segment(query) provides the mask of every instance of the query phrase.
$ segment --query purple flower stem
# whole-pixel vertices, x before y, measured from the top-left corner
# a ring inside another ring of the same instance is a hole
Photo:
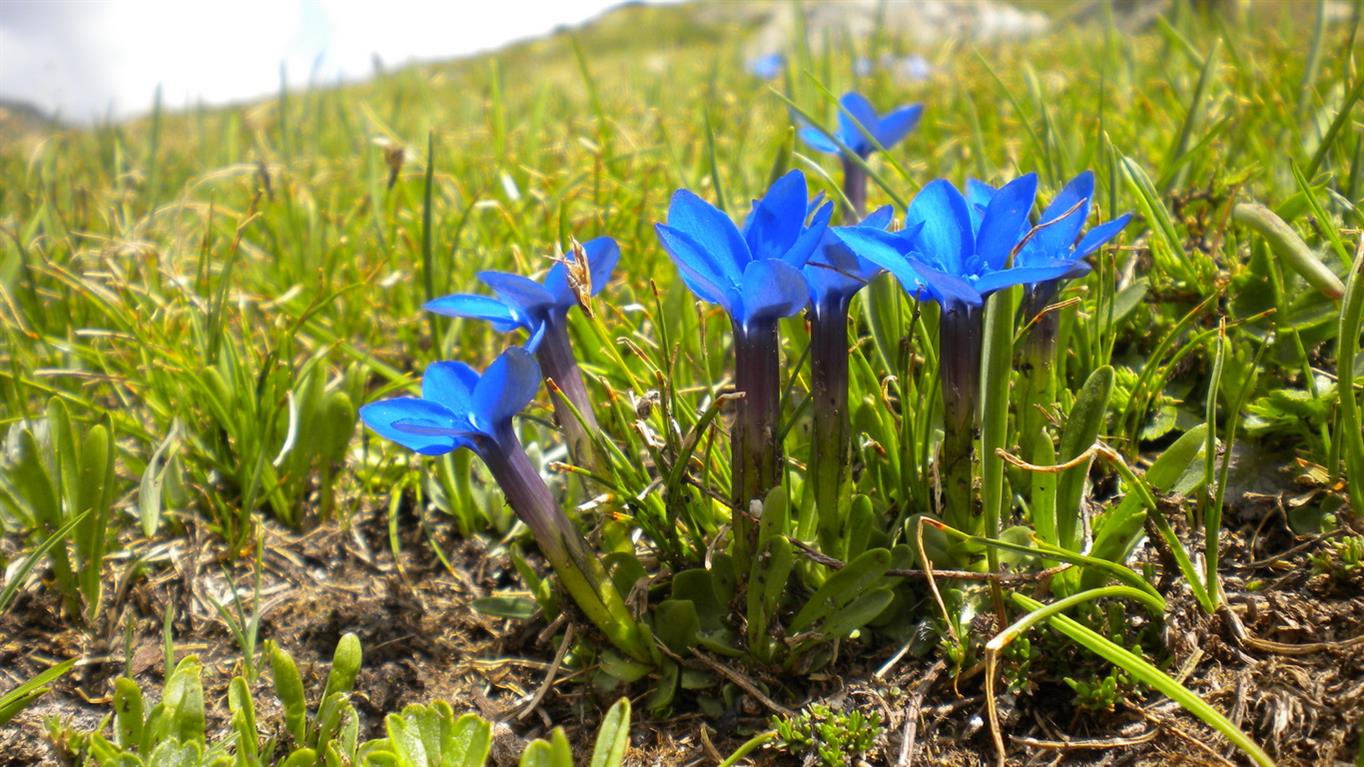
[[[610,579],[603,565],[560,507],[508,423],[499,429],[496,440],[481,439],[478,451],[516,514],[530,529],[542,553],[549,562],[569,595],[593,624],[597,626],[615,646],[637,660],[648,663],[655,662],[653,645],[631,613],[624,599]]]
[[[982,345],[982,313],[979,307],[958,306],[944,307],[940,322],[940,369],[944,406],[944,438],[939,469],[944,497],[944,521],[961,531],[974,535],[984,533],[981,515],[975,513],[972,489],[973,445],[979,396],[979,376]]]
[[[581,371],[571,347],[565,321],[551,321],[546,324],[543,337],[537,349],[537,359],[546,378],[553,380],[561,394],[551,389],[556,422],[565,436],[570,456],[580,466],[596,471],[603,470],[591,436],[599,430]],[[565,405],[564,399],[573,405],[573,410]]]
[[[736,324],[734,331],[736,360],[735,373],[735,389],[745,394],[737,403],[736,417],[731,430],[734,554],[739,573],[746,573],[756,542],[756,529],[749,513],[751,502],[764,500],[768,491],[781,483],[782,448],[777,439],[780,411],[780,384],[778,323],[774,319],[757,322],[744,329]]]
[[[850,417],[848,406],[849,361],[848,322],[848,300],[833,298],[813,308],[811,330],[811,355],[813,439],[811,449],[810,475],[814,493],[821,544],[824,551],[839,558],[844,536],[844,515],[840,512],[851,474]]]

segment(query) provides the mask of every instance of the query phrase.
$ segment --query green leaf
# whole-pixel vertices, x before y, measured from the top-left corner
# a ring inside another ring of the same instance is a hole
[[[236,676],[230,682],[228,692],[228,701],[232,724],[237,736],[236,744],[239,760],[244,765],[253,765],[259,762],[258,735],[254,705],[248,684],[242,676]]]
[[[271,640],[266,641],[266,650],[269,655],[276,692],[283,708],[286,728],[296,745],[304,745],[307,741],[307,707],[302,679],[295,663],[290,655]]]
[[[1091,374],[1081,389],[1064,425],[1058,458],[1061,463],[1074,459],[1094,444],[1103,426],[1114,381],[1114,370],[1109,366],[1102,366]],[[1056,544],[1072,550],[1078,550],[1083,529],[1080,523],[1080,506],[1091,460],[1063,472],[1058,479],[1056,494],[1057,532]]]
[[[354,633],[346,632],[339,640],[334,653],[329,673],[322,696],[324,700],[334,693],[350,694],[362,663],[362,651],[360,641]]]
[[[137,748],[143,741],[145,723],[143,698],[140,686],[133,680],[126,677],[119,677],[115,682],[113,700],[115,723],[115,741],[120,748],[127,749]]]
[[[628,698],[622,698],[609,709],[600,727],[592,755],[588,767],[621,767],[629,743],[629,734],[631,715],[631,707]]]
[[[846,637],[856,630],[876,619],[893,601],[894,595],[890,588],[877,587],[858,595],[851,603],[832,614],[820,624],[819,632],[830,638],[839,638]]]
[[[179,421],[177,421],[170,432],[154,451],[149,459],[139,484],[138,501],[139,517],[144,535],[149,538],[155,535],[158,528],[162,509],[162,495],[168,474],[172,467],[171,459],[178,448]]]
[[[0,725],[6,724],[35,700],[48,691],[47,685],[67,673],[75,664],[78,659],[73,658],[52,666],[29,680],[0,695]]]
[[[519,763],[519,767],[573,767],[571,747],[561,727],[557,727],[551,732],[549,741],[541,739],[533,740],[522,754]]]
[[[168,735],[182,742],[204,744],[206,719],[201,678],[201,666],[197,656],[189,655],[180,661],[164,688],[162,704],[170,725]]]
[[[690,600],[669,599],[661,602],[654,609],[654,631],[656,636],[675,652],[683,653],[696,643],[700,627],[700,620],[694,603]]]
[[[790,631],[796,633],[807,629],[836,611],[844,608],[880,579],[890,566],[891,554],[887,549],[877,548],[865,552],[830,577],[810,598],[790,623]]]
[[[481,614],[493,617],[517,620],[527,620],[533,617],[540,610],[539,606],[535,600],[517,596],[492,596],[476,599],[471,602],[473,609]]]

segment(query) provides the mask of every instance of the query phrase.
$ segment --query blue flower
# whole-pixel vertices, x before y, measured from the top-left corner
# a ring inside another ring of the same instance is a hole
[[[469,447],[482,459],[519,519],[527,526],[569,594],[589,618],[619,648],[641,662],[656,662],[655,650],[646,630],[638,624],[599,560],[560,507],[536,467],[525,452],[512,427],[512,418],[532,399],[540,386],[540,369],[531,353],[515,346],[505,352],[482,374],[460,362],[437,362],[428,367],[422,380],[422,397],[403,397],[367,404],[360,409],[361,418],[375,432],[421,454],[438,455]]]
[[[496,298],[473,294],[454,294],[435,299],[425,304],[426,309],[446,316],[481,319],[490,322],[498,331],[526,330],[529,336],[526,347],[532,351],[537,349],[549,324],[562,323],[570,309],[578,304],[578,298],[570,283],[569,267],[560,261],[550,268],[541,283],[520,275],[498,271],[482,271],[477,276],[496,293]],[[611,237],[599,237],[581,244],[587,264],[591,295],[597,295],[609,280],[620,256],[619,247]],[[574,248],[563,256],[569,264],[577,263]]]
[[[747,64],[748,71],[755,76],[764,80],[772,80],[781,75],[785,65],[785,59],[783,54],[779,52],[772,52],[749,60]]]
[[[818,128],[808,125],[802,127],[799,133],[801,139],[815,150],[830,154],[843,154],[838,142],[859,156],[865,158],[878,148],[888,149],[897,143],[916,127],[922,111],[922,104],[915,104],[899,108],[883,116],[879,116],[874,108],[864,96],[855,92],[848,92],[841,97],[837,131],[832,132],[837,144]]]
[[[880,266],[856,255],[840,238],[839,233],[848,227],[835,227],[827,230],[816,253],[812,256],[803,270],[810,292],[811,304],[818,315],[826,307],[845,306],[852,296],[884,269]],[[884,230],[891,225],[893,210],[891,206],[887,205],[871,213],[859,225]]]
[[[375,432],[416,452],[427,455],[441,455],[460,448],[470,448],[486,458],[490,451],[506,450],[514,439],[510,420],[533,399],[540,385],[540,369],[533,356],[523,349],[514,347],[507,350],[482,374],[462,362],[435,362],[427,368],[422,379],[422,397],[402,397],[370,403],[360,409],[361,418]]]
[[[1030,283],[1083,276],[1091,270],[1085,259],[1118,234],[1131,219],[1131,214],[1125,214],[1093,228],[1081,237],[1081,231],[1087,221],[1094,191],[1094,174],[1087,169],[1070,181],[1053,200],[1038,219],[1037,228],[1021,247],[1015,259],[1013,268]],[[974,212],[983,211],[997,191],[985,184],[972,180],[967,195]],[[1037,275],[1053,275],[1064,265],[1068,265],[1064,272],[1054,277]],[[1025,235],[1030,227],[1025,227]]]
[[[776,181],[761,200],[756,201],[742,231],[721,211],[686,189],[676,191],[671,201],[667,223],[655,225],[660,241],[678,268],[686,285],[701,299],[722,306],[740,330],[798,313],[809,302],[808,286],[800,271],[823,238],[833,209],[832,203],[821,204],[807,222],[807,198],[805,177],[798,171],[792,171]]]
[[[917,297],[936,300],[946,308],[981,305],[984,296],[1008,286],[1055,278],[1074,268],[1073,263],[1048,260],[1029,269],[1010,268],[1012,255],[1029,228],[1028,215],[1035,196],[1037,181],[1035,174],[1026,174],[984,198],[983,189],[972,186],[972,203],[947,181],[939,179],[927,184],[907,209],[905,231],[891,234],[871,227],[855,227],[838,231],[839,235],[852,252],[893,272],[906,290]]]

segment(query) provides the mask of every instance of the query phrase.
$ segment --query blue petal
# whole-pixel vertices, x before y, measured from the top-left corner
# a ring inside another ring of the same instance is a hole
[[[904,262],[905,255],[913,249],[913,242],[899,233],[887,232],[879,228],[868,226],[857,226],[853,227],[837,227],[831,230],[838,239],[856,256],[893,272]]]
[[[694,240],[683,232],[663,224],[656,224],[656,231],[665,250],[678,268],[685,284],[702,300],[721,305],[729,313],[733,314],[733,306],[729,299],[727,291],[731,286],[711,262],[709,254]]]
[[[893,206],[889,205],[884,205],[866,216],[862,221],[860,225],[886,230],[892,222],[894,211]]]
[[[433,402],[411,397],[405,397],[379,401],[362,406],[358,413],[367,426],[382,436],[417,452],[428,455],[440,455],[471,444],[465,432],[467,425],[459,423],[447,409]]]
[[[1118,234],[1131,221],[1131,214],[1125,214],[1117,218],[1095,227],[1086,233],[1075,248],[1074,257],[1078,259],[1086,257]]]
[[[847,246],[854,255],[893,274],[907,293],[917,296],[924,290],[926,284],[914,267],[910,263],[911,256],[917,260],[917,254],[913,252],[914,244],[912,236],[906,237],[904,232],[891,233],[873,227],[859,226],[855,227],[843,227],[835,229],[836,236]],[[919,223],[911,233],[917,233]]]
[[[874,131],[875,138],[883,147],[888,149],[896,144],[915,128],[919,120],[923,108],[921,104],[915,104],[894,111],[882,118],[877,125]]]
[[[1087,170],[1070,181],[1043,212],[1038,224],[1055,222],[1039,230],[1032,239],[1053,257],[1059,257],[1070,250],[1089,216],[1090,201],[1094,192],[1094,174]],[[1066,212],[1072,208],[1076,209],[1066,216]]]
[[[587,260],[592,285],[591,294],[595,296],[610,282],[615,268],[620,259],[621,251],[615,240],[610,237],[598,237],[581,244]]]
[[[800,271],[784,262],[774,259],[752,261],[745,270],[742,283],[742,315],[739,320],[745,328],[755,321],[768,320],[794,315],[803,309],[809,302],[809,288]]]
[[[540,367],[531,353],[519,347],[513,347],[503,352],[488,368],[479,380],[473,394],[474,418],[477,425],[491,435],[518,413],[533,399],[541,383]]]
[[[752,258],[747,245],[737,228],[727,215],[688,190],[682,189],[674,193],[669,208],[667,225],[684,233],[700,247],[710,265],[707,271],[714,275],[716,283],[737,285],[741,280],[743,269]]]
[[[523,347],[526,350],[533,353],[537,352],[538,348],[544,337],[549,322],[535,322],[530,330],[530,335]]]
[[[802,268],[819,246],[827,231],[834,207],[832,202],[827,202],[815,212],[808,227],[804,228],[795,242],[785,253],[780,254],[781,260],[797,269]]]
[[[473,402],[473,393],[480,378],[479,373],[463,362],[451,361],[441,361],[429,365],[423,374],[422,385],[422,396],[425,400],[437,403],[446,409],[456,418],[467,417],[471,410]]]
[[[798,132],[800,139],[813,149],[820,152],[831,154],[839,154],[841,149],[819,129],[806,124]]]
[[[973,231],[978,231],[985,210],[996,191],[994,187],[973,178],[968,178],[966,197],[973,228]]]
[[[1081,261],[1057,260],[1047,264],[1018,267],[996,271],[986,274],[974,283],[975,288],[983,297],[1000,289],[1016,285],[1030,285],[1085,273],[1088,269],[1088,265]]]
[[[966,273],[980,273],[1004,268],[1012,250],[1019,241],[1027,223],[1027,218],[1036,195],[1037,179],[1036,174],[1029,173],[1007,184],[996,193],[990,202],[981,221],[976,240],[975,255],[980,261],[966,266]]]
[[[777,258],[786,253],[796,241],[799,236],[806,217],[807,198],[805,176],[798,170],[793,170],[775,181],[764,196],[756,202],[746,222],[744,234],[749,252],[754,259]]]
[[[973,228],[965,200],[957,189],[948,181],[939,179],[926,184],[909,206],[906,215],[906,228],[922,223],[917,242],[919,251],[925,260],[939,270],[961,276],[964,260],[974,253],[974,241]]]
[[[527,315],[539,312],[550,306],[558,305],[558,298],[539,283],[520,275],[496,271],[484,271],[477,274],[479,279],[493,289],[495,293],[507,303],[517,307]]]
[[[841,141],[859,155],[865,156],[875,149],[867,135],[872,133],[878,124],[878,119],[875,109],[865,97],[855,92],[847,92],[840,98],[839,127],[839,137]]]
[[[453,294],[428,301],[423,308],[438,314],[451,317],[481,319],[489,322],[497,329],[504,332],[523,327],[529,327],[529,322],[516,308],[509,306],[500,299],[474,294]]]
[[[577,297],[569,284],[569,269],[562,263],[556,261],[546,273],[543,282],[543,288],[554,297],[553,305],[566,310],[578,304]]]
[[[830,300],[849,297],[857,292],[881,269],[871,262],[859,258],[838,238],[836,229],[827,229],[818,249],[811,257],[802,271],[809,286],[811,301],[817,306]]]
[[[906,291],[920,298],[922,292],[926,292],[947,310],[959,306],[976,306],[981,304],[983,299],[977,288],[959,276],[942,271],[912,256],[906,259],[904,269],[908,269],[908,274],[916,275],[923,288],[921,292],[910,290],[908,281],[898,273],[897,275]]]

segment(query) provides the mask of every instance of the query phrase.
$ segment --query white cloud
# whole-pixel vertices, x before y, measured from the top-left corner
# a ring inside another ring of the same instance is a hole
[[[490,2],[416,2],[412,0],[308,0],[212,2],[157,0],[54,1],[4,0],[0,4],[0,96],[28,101],[73,120],[87,120],[108,113],[125,116],[149,110],[157,83],[162,85],[164,102],[171,109],[198,103],[222,103],[270,94],[278,88],[280,64],[285,64],[291,85],[303,85],[314,73],[321,82],[361,78],[371,73],[373,55],[392,67],[414,60],[450,57],[496,48],[512,40],[543,34],[560,25],[580,22],[605,10],[618,0],[494,0]]]

